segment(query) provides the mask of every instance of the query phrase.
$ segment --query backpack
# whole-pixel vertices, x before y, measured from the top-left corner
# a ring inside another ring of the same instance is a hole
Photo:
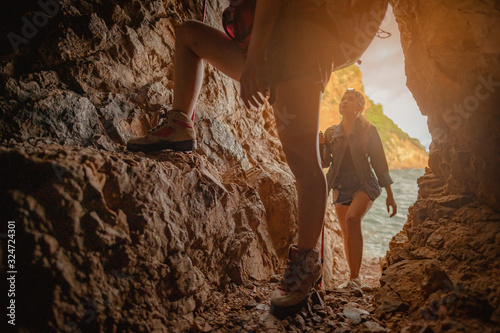
[[[253,26],[254,16],[256,4],[256,0],[230,0],[229,6],[222,12],[222,22],[224,30],[226,34],[244,48],[248,47],[250,41],[250,37]]]
[[[335,55],[336,62],[334,70],[338,70],[349,66],[357,62],[376,36],[383,38],[390,37],[391,34],[380,29],[380,25],[384,18],[388,7],[388,0],[342,0],[338,1],[328,0],[324,0],[326,4],[328,19],[333,22],[333,33],[339,42],[337,48]],[[382,32],[388,35],[383,37],[378,34]]]
[[[332,32],[339,41],[337,49],[335,53],[335,70],[347,67],[357,62],[379,31],[380,25],[385,15],[388,5],[388,0],[310,0],[311,6],[317,6],[321,8],[325,6],[326,10],[322,10],[323,19],[328,20],[328,25],[332,27]],[[222,18],[223,27],[227,35],[238,43],[242,48],[247,48],[250,40],[254,17],[256,0],[230,0],[229,6],[223,11]]]

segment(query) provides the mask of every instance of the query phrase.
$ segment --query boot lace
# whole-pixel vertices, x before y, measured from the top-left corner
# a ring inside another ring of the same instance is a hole
[[[148,130],[148,133],[151,134],[155,132],[159,129],[166,126],[170,126],[171,124],[171,119],[169,116],[168,118],[169,112],[168,110],[167,112],[165,112],[159,116],[158,124],[152,128]]]

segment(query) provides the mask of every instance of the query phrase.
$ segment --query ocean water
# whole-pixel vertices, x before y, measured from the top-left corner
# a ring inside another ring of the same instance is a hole
[[[387,212],[386,201],[387,196],[385,189],[382,189],[382,194],[376,199],[371,208],[365,216],[362,222],[362,229],[364,241],[364,251],[363,255],[366,257],[376,257],[385,256],[389,248],[389,243],[392,237],[401,231],[403,226],[407,219],[408,209],[417,199],[418,190],[417,179],[424,174],[424,169],[406,169],[404,170],[391,170],[390,175],[394,182],[391,186],[397,206],[397,214],[390,219]]]

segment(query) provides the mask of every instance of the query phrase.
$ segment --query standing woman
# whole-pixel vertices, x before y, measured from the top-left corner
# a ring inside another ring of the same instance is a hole
[[[392,207],[391,217],[397,213],[397,208],[391,188],[392,180],[389,174],[388,166],[380,138],[376,128],[361,115],[365,104],[365,98],[359,91],[349,89],[343,96],[339,108],[340,113],[343,117],[341,123],[328,128],[323,138],[320,134],[320,150],[322,151],[323,167],[330,167],[327,174],[328,189],[333,191],[333,200],[344,240],[344,247],[350,271],[350,280],[339,287],[367,291],[371,289],[359,276],[363,250],[363,241],[361,227],[362,219],[381,192],[381,186],[387,190],[387,212]],[[372,166],[375,172],[376,178],[372,171]]]
[[[267,97],[273,109],[281,142],[290,168],[295,177],[298,197],[298,243],[290,247],[288,264],[283,279],[271,296],[271,303],[275,306],[292,306],[304,300],[311,289],[321,278],[321,264],[319,251],[315,249],[322,229],[327,200],[327,184],[322,170],[318,148],[319,109],[322,94],[332,71],[352,64],[358,60],[376,34],[387,9],[388,0],[230,0],[230,6],[225,12],[223,25],[226,33],[198,21],[187,21],[177,28],[174,65],[174,98],[172,109],[167,113],[165,121],[150,130],[146,136],[132,139],[126,144],[129,150],[146,152],[167,149],[190,151],[196,149],[196,135],[194,129],[194,109],[203,81],[203,61],[207,61],[222,72],[240,83],[241,100],[248,108],[261,106]]]

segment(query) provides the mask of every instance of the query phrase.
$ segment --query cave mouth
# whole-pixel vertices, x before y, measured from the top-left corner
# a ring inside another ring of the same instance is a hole
[[[347,87],[361,91],[365,94],[367,102],[363,115],[376,126],[380,133],[393,181],[392,187],[398,208],[398,214],[390,219],[385,206],[386,194],[384,189],[364,218],[362,225],[364,240],[364,257],[368,260],[385,256],[392,238],[400,232],[407,219],[408,210],[417,199],[418,192],[417,179],[423,175],[428,164],[428,149],[431,139],[427,124],[427,118],[423,116],[406,84],[405,66],[399,28],[390,5],[380,28],[385,32],[383,38],[375,38],[361,58],[362,62],[332,74],[332,78],[323,95],[320,118],[320,131],[324,132],[328,127],[341,121],[338,111],[339,98]]]
[[[386,39],[376,37],[362,57],[362,62],[359,66],[361,71],[364,90],[368,98],[381,106],[384,114],[393,121],[397,128],[391,128],[374,117],[375,125],[383,131],[389,131],[390,135],[382,134],[384,148],[387,152],[391,177],[394,181],[392,188],[398,208],[396,216],[389,218],[385,202],[387,195],[384,189],[363,219],[362,229],[364,236],[364,254],[367,258],[374,257],[384,257],[389,249],[389,244],[393,237],[400,233],[407,220],[409,208],[417,201],[418,193],[417,179],[425,174],[425,169],[428,165],[428,148],[432,140],[427,125],[427,117],[422,114],[413,96],[406,85],[406,79],[404,57],[401,41],[399,26],[394,15],[393,8],[389,5],[385,18],[381,25],[381,29],[390,35],[385,34]],[[406,136],[405,140],[395,140],[399,136]],[[400,133],[398,129],[402,130],[405,134]]]

